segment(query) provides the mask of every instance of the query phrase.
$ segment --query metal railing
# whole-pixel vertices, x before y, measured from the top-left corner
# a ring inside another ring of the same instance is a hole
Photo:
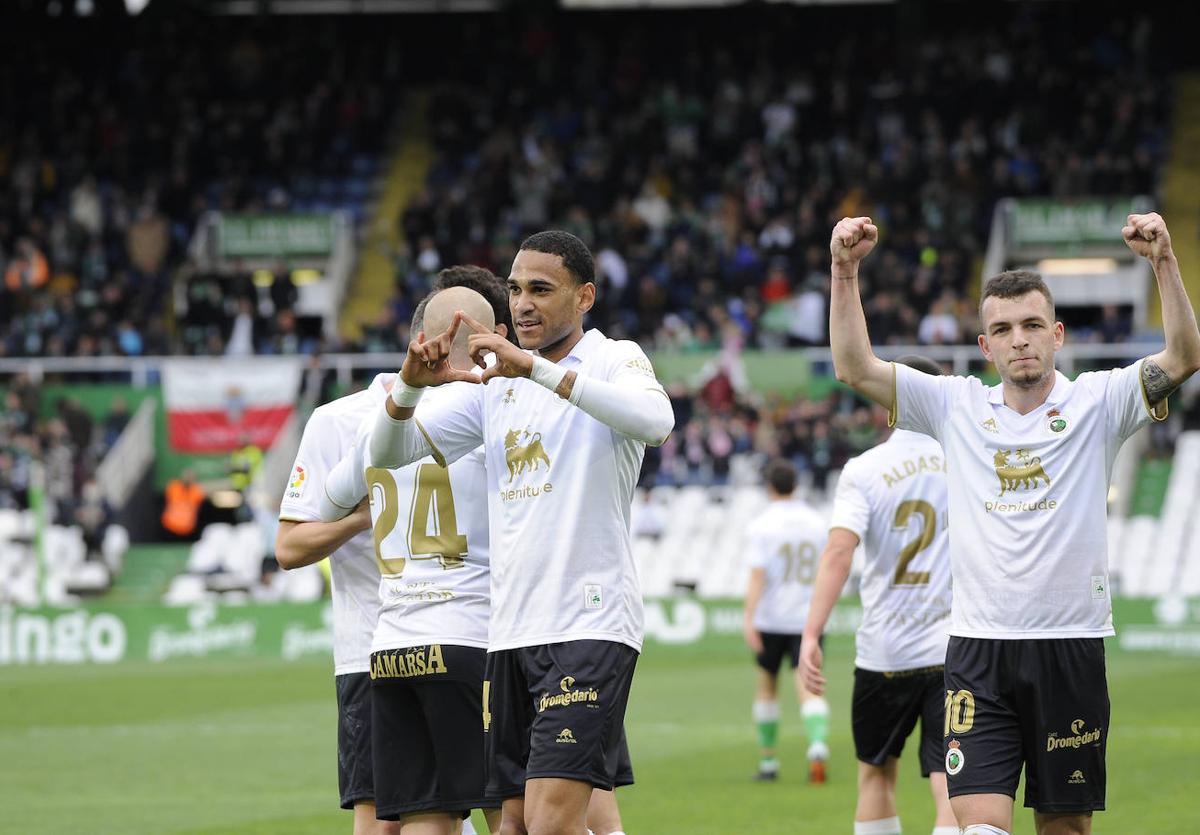
[[[48,375],[69,375],[79,378],[95,376],[98,382],[117,374],[127,377],[123,381],[138,387],[156,384],[164,362],[194,361],[198,363],[212,363],[217,357],[186,357],[172,356],[126,357],[70,357],[0,358],[0,377],[25,373],[35,382],[40,382]],[[1110,344],[1068,343],[1057,353],[1057,366],[1068,376],[1090,361],[1107,360],[1116,365],[1156,353],[1163,349],[1163,342],[1142,342]],[[873,348],[882,359],[892,359],[907,354],[921,354],[948,365],[955,374],[967,374],[984,369],[988,365],[976,344],[955,345],[884,345]],[[313,358],[318,368],[336,372],[339,383],[348,384],[357,372],[398,369],[405,358],[403,353],[329,353]],[[810,363],[832,366],[832,351],[827,348],[796,349],[795,356],[806,358]],[[266,362],[295,363],[295,357],[261,357],[255,359]]]
[[[109,505],[114,508],[122,508],[154,460],[155,450],[155,417],[157,402],[154,398],[145,398],[114,445],[105,456],[96,471],[97,480]]]

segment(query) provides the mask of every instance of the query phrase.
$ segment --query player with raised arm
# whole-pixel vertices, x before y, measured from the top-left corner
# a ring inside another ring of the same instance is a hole
[[[334,522],[369,495],[373,527],[374,556],[379,569],[380,614],[371,647],[372,750],[377,814],[382,819],[400,821],[402,835],[450,835],[473,808],[483,808],[493,830],[499,826],[499,802],[484,795],[482,696],[489,618],[489,527],[483,454],[478,448],[445,468],[429,458],[395,469],[372,468],[367,463],[372,418],[361,424],[354,446],[326,479],[322,518]],[[499,282],[494,284],[496,309],[477,291],[460,285],[437,291],[421,304],[414,317],[413,330],[447,328],[459,310],[504,335],[509,329],[494,316],[507,314]],[[453,348],[452,357],[464,366],[469,362],[465,331]],[[433,391],[434,398],[450,394],[452,386]]]
[[[759,736],[761,755],[756,780],[770,781],[778,778],[779,762],[776,753],[779,714],[778,693],[778,673],[784,657],[788,657],[808,739],[809,781],[824,784],[829,753],[827,742],[829,711],[825,699],[804,687],[799,668],[801,638],[819,558],[827,536],[826,520],[806,503],[794,495],[798,476],[792,463],[783,459],[769,461],[764,471],[770,506],[749,524],[747,542],[751,570],[744,606],[744,635],[758,668],[753,716]]]
[[[380,409],[370,448],[372,466],[399,467],[429,455],[448,463],[484,444],[488,476],[492,546],[492,613],[487,679],[489,793],[505,796],[502,832],[509,835],[532,832],[582,835],[592,788],[610,789],[617,783],[623,718],[643,633],[641,594],[630,547],[629,510],[646,444],[663,444],[675,424],[670,402],[644,353],[635,343],[609,340],[596,330],[584,331],[583,321],[595,298],[592,255],[578,238],[562,231],[534,234],[522,244],[509,275],[510,305],[522,351],[467,316],[440,335],[413,341],[386,409]],[[425,388],[457,380],[477,381],[481,378],[451,363],[448,352],[459,327],[469,327],[471,352],[486,385],[459,387],[413,411]]]
[[[1129,216],[1121,235],[1134,253],[1150,260],[1161,297],[1166,348],[1123,368],[1080,374],[1073,382],[1054,369],[1054,356],[1066,337],[1063,324],[1055,319],[1052,295],[1037,273],[1013,270],[990,278],[981,293],[979,344],[984,357],[995,364],[1002,383],[988,388],[976,378],[936,377],[876,358],[871,348],[857,282],[859,264],[878,241],[878,230],[869,218],[844,218],[832,233],[831,345],[837,377],[889,410],[890,421],[939,440],[949,463],[950,555],[954,588],[945,675],[946,770],[952,806],[965,835],[992,835],[1011,831],[1016,790],[1023,765],[1026,776],[1025,805],[1032,808],[1038,834],[1090,833],[1092,812],[1104,808],[1110,710],[1102,638],[1114,634],[1107,568],[1106,500],[1113,461],[1121,444],[1141,426],[1166,417],[1168,395],[1200,368],[1200,335],[1163,219],[1153,213]]]
[[[907,738],[920,720],[919,761],[922,776],[929,778],[936,811],[934,835],[959,835],[947,793],[943,751],[944,690],[943,671],[948,635],[951,590],[947,524],[946,462],[939,444],[923,434],[897,429],[885,442],[847,462],[839,478],[827,544],[818,570],[801,645],[801,670],[809,691],[823,693],[826,685],[819,639],[851,570],[853,555],[861,542],[865,552],[860,588],[864,615],[856,635],[852,728],[859,766],[854,835],[899,835],[902,829],[895,802],[898,760]],[[942,367],[928,358],[909,355],[896,361],[926,374],[942,375]]]

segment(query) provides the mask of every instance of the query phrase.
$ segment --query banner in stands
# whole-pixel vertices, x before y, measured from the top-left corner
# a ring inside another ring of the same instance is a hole
[[[227,258],[291,257],[296,256],[328,256],[332,249],[334,236],[332,214],[237,215],[221,213],[219,236],[221,255]]]
[[[10,665],[139,662],[164,663],[190,659],[230,659],[293,660],[330,658],[332,653],[332,609],[328,600],[314,603],[223,605],[205,603],[187,607],[91,604],[75,609],[18,609],[0,606],[0,666]],[[1200,599],[1166,598],[1159,600],[1119,600],[1114,604],[1118,635],[1108,646],[1128,652],[1161,651],[1200,656]],[[698,645],[698,651],[712,650],[716,642],[740,646],[742,630],[742,606],[739,600],[703,601],[685,598],[646,601],[646,644]],[[846,600],[836,606],[826,634],[849,638],[861,620],[861,610],[856,601]]]
[[[291,362],[275,357],[268,360],[251,358],[191,359],[170,360],[163,363],[162,386],[166,410],[170,446],[177,451],[193,453],[227,452],[250,443],[267,450],[294,410],[300,387],[302,364],[299,359]]]
[[[1048,199],[1021,199],[1016,201],[1011,230],[1012,244],[1016,247],[1071,247],[1093,244],[1120,244],[1120,230],[1124,225],[1128,214],[1137,212],[1141,202],[1134,199],[1086,200],[1067,202]]]

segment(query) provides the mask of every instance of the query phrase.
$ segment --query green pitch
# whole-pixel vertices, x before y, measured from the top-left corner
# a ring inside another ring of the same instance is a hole
[[[0,668],[0,833],[289,833],[350,833],[350,816],[336,809],[334,690],[329,663],[188,662],[158,666]],[[784,702],[781,741],[782,777],[777,784],[751,784],[757,754],[749,715],[753,671],[737,639],[723,638],[688,647],[649,646],[639,665],[627,725],[639,785],[618,792],[631,835],[756,835],[849,833],[854,801],[855,768],[849,733],[850,641],[830,640],[833,723],[830,782],[822,787],[805,784],[804,741],[790,688]],[[1200,768],[1199,665],[1194,659],[1120,653],[1110,646],[1109,677],[1114,708],[1109,758],[1109,811],[1096,816],[1095,833],[1200,833]],[[919,779],[911,745],[903,760],[899,802],[906,833],[928,833],[933,822],[925,782]],[[1018,809],[1016,833],[1032,833],[1030,814]]]

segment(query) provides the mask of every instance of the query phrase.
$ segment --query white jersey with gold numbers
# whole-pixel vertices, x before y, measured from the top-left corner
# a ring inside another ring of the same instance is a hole
[[[838,482],[830,528],[843,528],[859,536],[865,556],[860,585],[863,619],[856,635],[856,667],[886,673],[942,665],[946,654],[951,601],[946,466],[941,446],[926,435],[897,429],[888,440],[846,463]]]
[[[489,597],[489,535],[486,474],[482,449],[476,449],[446,467],[428,458],[397,469],[368,467],[370,435],[374,425],[374,415],[362,423],[349,466],[339,466],[325,487],[332,501],[345,507],[369,495],[372,519],[372,557],[378,567],[379,618],[371,645],[371,652],[437,643],[488,648]],[[471,384],[459,383],[431,389],[426,396],[431,404],[452,396],[455,388]]]
[[[315,409],[306,426],[282,500],[279,517],[281,521],[320,522],[320,498],[326,478],[340,459],[352,449],[361,423],[376,413],[387,394],[385,386],[395,375],[377,375],[368,389],[345,396]],[[369,651],[379,606],[378,592],[379,575],[375,565],[370,531],[355,536],[332,554],[330,560],[332,599],[335,675],[369,672]]]
[[[1108,581],[1106,503],[1112,466],[1120,445],[1142,425],[1167,416],[1165,402],[1152,414],[1140,381],[1140,361],[1125,368],[1080,374],[1074,383],[1057,371],[1054,387],[1043,405],[1023,416],[1004,404],[1001,386],[987,387],[974,377],[936,377],[895,364],[896,398],[893,414],[896,425],[922,432],[940,441],[949,465],[950,550],[954,587],[950,635],[997,639],[1102,637],[1114,634]]]
[[[822,515],[798,499],[774,500],[750,525],[747,532],[748,558],[751,568],[764,568],[764,590],[753,616],[753,626],[761,632],[800,635],[804,629],[816,574],[827,539],[827,521]]]
[[[497,650],[585,639],[620,642],[640,650],[643,636],[643,603],[630,543],[630,508],[646,445],[614,430],[542,386],[526,378],[495,378],[486,385],[459,387],[452,397],[422,400],[414,418],[439,460],[454,461],[483,443],[486,456],[492,544],[492,616],[489,649]],[[589,330],[559,365],[587,377],[664,392],[644,352],[633,342],[609,340],[596,330]]]

